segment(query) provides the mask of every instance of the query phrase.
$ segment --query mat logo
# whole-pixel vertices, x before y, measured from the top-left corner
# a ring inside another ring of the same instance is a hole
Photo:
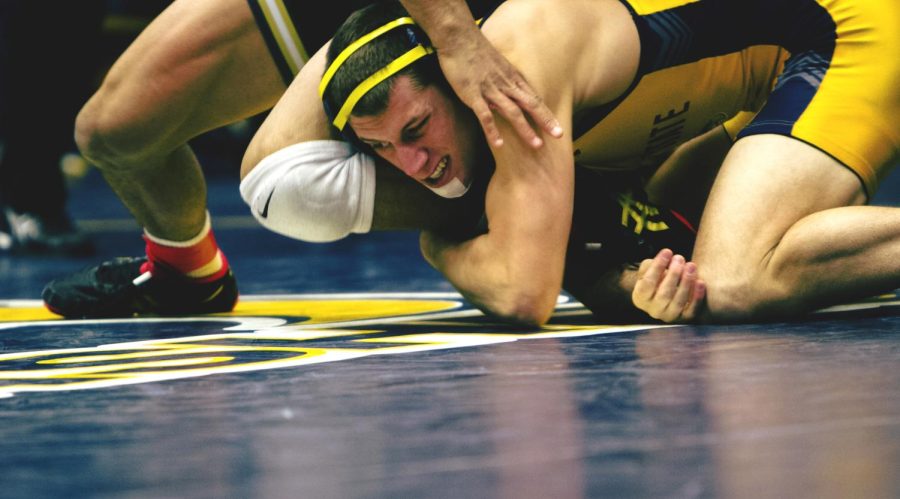
[[[283,297],[245,297],[233,313],[210,316],[169,318],[141,318],[122,320],[62,321],[48,313],[37,302],[7,302],[0,306],[0,342],[5,353],[0,353],[0,397],[20,393],[91,389],[220,374],[296,367],[377,355],[407,354],[432,350],[470,347],[535,338],[555,338],[615,333],[661,327],[644,325],[610,327],[590,324],[587,313],[580,304],[560,299],[555,321],[540,330],[524,331],[493,322],[452,294],[425,294],[403,295],[372,294],[368,295],[299,295]],[[16,344],[21,351],[11,351],[7,344]],[[65,347],[74,344],[90,346]]]

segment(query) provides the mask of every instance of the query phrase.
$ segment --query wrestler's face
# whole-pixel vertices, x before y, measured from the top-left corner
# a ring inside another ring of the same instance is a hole
[[[434,85],[418,89],[408,76],[399,76],[394,83],[387,109],[378,116],[350,116],[349,123],[357,137],[372,148],[377,154],[417,181],[444,197],[460,197],[473,182],[478,144],[484,141],[480,128],[472,113],[456,98]]]

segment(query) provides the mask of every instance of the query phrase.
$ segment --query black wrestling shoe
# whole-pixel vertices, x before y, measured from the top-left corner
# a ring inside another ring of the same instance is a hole
[[[236,281],[231,270],[215,281],[200,283],[176,271],[156,265],[153,274],[141,272],[140,267],[147,261],[146,257],[120,257],[52,281],[43,290],[42,297],[49,310],[67,318],[99,318],[130,317],[138,314],[161,315],[182,315],[227,312],[233,310],[238,298],[238,291]]]
[[[93,243],[87,235],[79,230],[64,212],[53,216],[46,216],[35,213],[25,212],[18,212],[7,206],[2,208],[0,228],[0,251],[7,251],[18,254],[52,255],[80,257],[92,255],[95,250]]]

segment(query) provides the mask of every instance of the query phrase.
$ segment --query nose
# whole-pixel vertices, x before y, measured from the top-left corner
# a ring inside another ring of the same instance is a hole
[[[424,170],[427,164],[428,158],[428,152],[423,148],[410,145],[401,145],[396,147],[397,166],[408,176],[418,179],[427,173]]]

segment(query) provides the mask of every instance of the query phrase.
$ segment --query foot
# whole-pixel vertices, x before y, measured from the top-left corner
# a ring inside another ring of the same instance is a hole
[[[200,282],[156,264],[153,274],[141,271],[141,266],[146,262],[146,258],[120,257],[80,271],[50,282],[44,289],[42,296],[48,309],[67,318],[93,318],[130,317],[138,314],[167,315],[205,314],[231,311],[237,302],[238,292],[236,281],[230,269],[223,277],[210,282]]]
[[[3,207],[0,213],[0,251],[7,251],[25,254],[47,254],[69,256],[88,256],[94,253],[95,249],[93,243],[86,234],[77,229],[68,216],[62,213],[57,216],[50,217],[28,212],[18,212],[9,207]]]

